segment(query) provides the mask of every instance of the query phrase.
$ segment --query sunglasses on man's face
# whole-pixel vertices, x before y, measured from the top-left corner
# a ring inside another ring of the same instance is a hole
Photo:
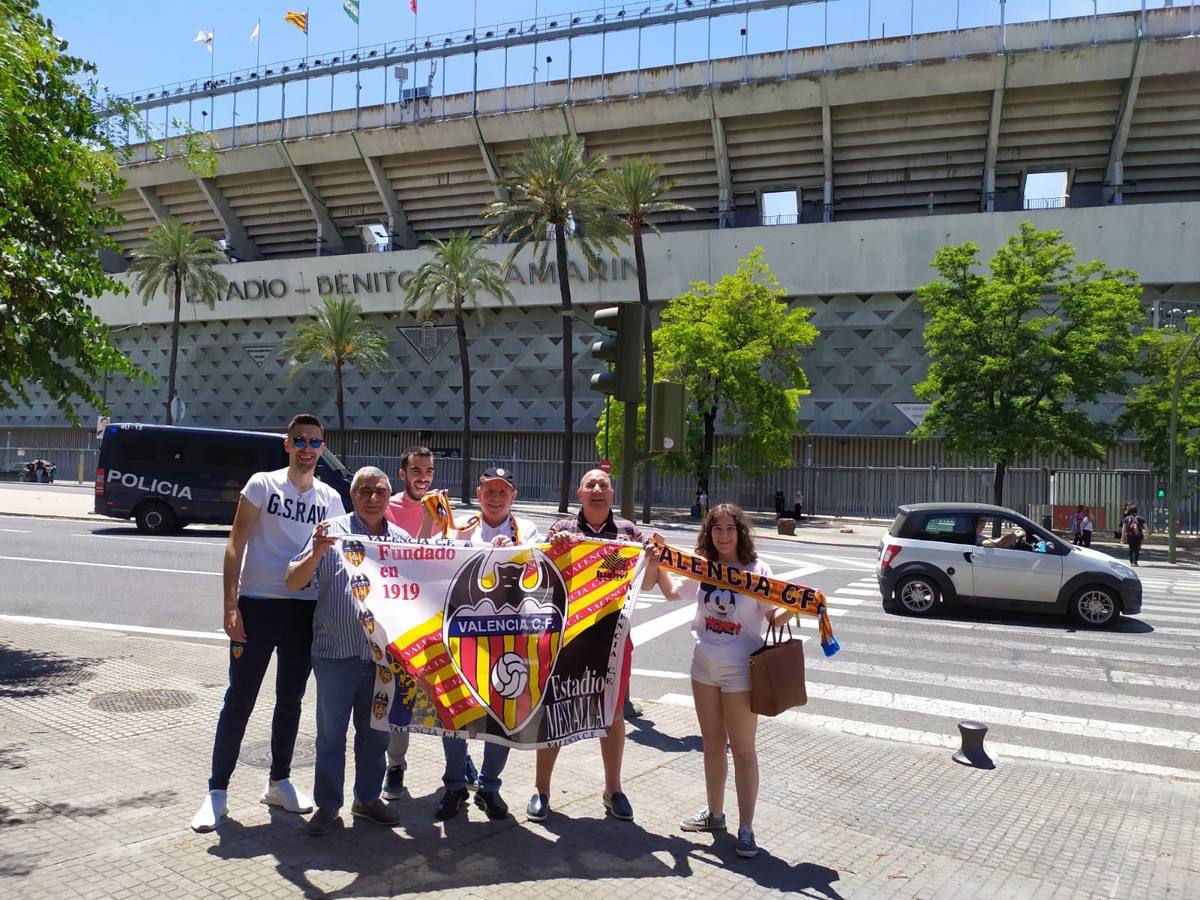
[[[308,448],[319,449],[325,442],[320,438],[307,439],[303,437],[294,437],[290,439],[294,447],[302,450]]]

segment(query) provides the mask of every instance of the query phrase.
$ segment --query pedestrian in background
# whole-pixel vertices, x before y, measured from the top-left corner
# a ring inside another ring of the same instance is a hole
[[[778,519],[784,517],[785,504],[785,495],[781,488],[775,492],[774,498],[776,518]]]
[[[758,854],[752,825],[760,781],[755,739],[758,717],[751,709],[751,681],[749,656],[762,646],[765,624],[780,625],[794,614],[750,596],[688,578],[670,578],[664,590],[669,600],[697,601],[692,633],[695,639],[691,665],[691,681],[694,703],[702,735],[707,808],[681,821],[681,829],[690,832],[726,830],[724,802],[728,768],[726,746],[732,753],[739,819],[735,853],[748,859]],[[771,577],[770,568],[757,557],[747,516],[738,506],[723,503],[714,508],[702,523],[695,552],[708,559],[755,574]]]
[[[798,524],[802,517],[802,513],[805,499],[804,494],[801,490],[797,490],[794,495],[794,517]]]
[[[1082,545],[1083,540],[1081,524],[1083,519],[1083,505],[1077,505],[1076,510],[1072,512],[1069,518],[1069,524],[1072,534],[1073,544],[1077,546]]]
[[[1146,525],[1145,519],[1139,516],[1137,506],[1130,504],[1122,521],[1121,533],[1123,542],[1127,544],[1130,563],[1134,566],[1139,566],[1140,550],[1145,537]]]
[[[1091,547],[1094,526],[1090,511],[1090,507],[1084,507],[1083,513],[1080,522],[1080,526],[1082,546],[1087,547]]]

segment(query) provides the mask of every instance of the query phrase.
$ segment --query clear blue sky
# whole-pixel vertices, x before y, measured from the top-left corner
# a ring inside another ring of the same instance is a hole
[[[203,4],[173,0],[43,0],[41,7],[76,53],[98,65],[101,83],[117,93],[132,94],[167,84],[208,79],[211,62],[217,73],[256,66],[256,45],[248,37],[260,19],[262,65],[305,55],[305,35],[281,18],[290,8],[310,11],[309,54],[315,56],[385,42],[411,44],[414,22],[408,0],[361,0],[361,39],[337,0],[210,0]],[[534,17],[580,12],[613,14],[622,7],[633,16],[652,3],[662,7],[664,0],[625,2],[594,0],[419,0],[418,31],[423,36],[472,29],[476,9],[480,28]],[[904,35],[908,30],[909,0],[829,0],[829,42],[860,40],[867,35],[869,5],[871,37]],[[787,29],[783,9],[750,15],[749,52],[781,50],[787,34],[793,47],[821,45],[823,32],[823,3],[794,5]],[[957,7],[961,28],[997,23],[999,0],[916,0],[915,31],[953,29]],[[713,56],[740,55],[742,14],[716,19],[712,32]],[[671,64],[672,29],[646,29],[642,37],[642,67]],[[627,32],[606,39],[606,71],[635,68],[637,33]],[[702,21],[678,27],[678,61],[704,59],[708,31]],[[439,94],[445,76],[447,92],[471,89],[471,57],[457,57],[435,75],[433,94]],[[538,47],[539,81],[547,78],[546,56],[552,56],[548,74],[552,80],[566,77],[567,55],[566,41],[543,43]],[[577,76],[600,71],[599,38],[575,41],[572,69]],[[1048,0],[1008,0],[1006,17],[1011,23],[1046,17]],[[533,51],[530,46],[509,52],[508,83],[528,83],[532,75]],[[480,86],[499,85],[503,75],[503,53],[496,51],[480,56]],[[1054,17],[1092,14],[1092,0],[1053,0]],[[364,75],[363,104],[380,101],[383,88],[383,70]],[[353,106],[353,91],[349,75],[336,84],[335,107]],[[1139,8],[1140,0],[1098,0],[1100,13]],[[322,88],[313,82],[313,111],[329,108],[328,79]],[[200,29],[215,31],[213,57],[194,38]],[[418,84],[426,82],[429,67],[423,63],[417,71]],[[292,89],[288,98],[288,114],[301,91]],[[218,124],[226,124],[230,112],[217,110]],[[238,116],[254,111],[244,98]],[[1162,8],[1165,0],[1149,0],[1149,8]],[[276,110],[263,90],[264,109]],[[1186,7],[1189,0],[1176,0],[1176,6]]]

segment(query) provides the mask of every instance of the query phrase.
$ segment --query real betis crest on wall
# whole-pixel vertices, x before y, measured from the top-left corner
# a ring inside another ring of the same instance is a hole
[[[437,326],[431,321],[427,320],[418,326],[402,327],[398,329],[402,335],[427,364],[431,363],[441,352],[455,334],[455,326]]]

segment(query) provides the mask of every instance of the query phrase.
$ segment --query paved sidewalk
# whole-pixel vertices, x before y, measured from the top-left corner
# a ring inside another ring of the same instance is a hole
[[[680,833],[677,820],[703,806],[702,756],[693,711],[682,705],[650,702],[626,743],[625,786],[638,816],[633,824],[604,819],[600,802],[601,768],[595,743],[570,746],[561,756],[551,797],[555,812],[544,825],[526,822],[522,812],[532,786],[532,753],[513,752],[503,791],[517,817],[490,823],[474,807],[443,827],[432,820],[442,770],[439,741],[414,736],[401,829],[390,831],[346,817],[346,827],[319,839],[306,835],[303,818],[269,809],[256,801],[264,782],[272,687],[268,676],[231,786],[229,819],[215,834],[195,835],[187,825],[203,794],[214,725],[225,682],[225,645],[7,622],[0,643],[0,880],[4,896],[21,898],[332,897],[428,893],[450,897],[762,896],[768,892],[830,898],[1184,898],[1200,896],[1197,783],[1003,759],[993,772],[953,764],[947,750],[846,736],[805,725],[803,709],[760,725],[762,784],[755,828],[763,853],[753,861],[735,857],[732,837]],[[313,687],[310,682],[294,776],[303,787],[312,788]],[[727,808],[735,821],[732,783]]]

